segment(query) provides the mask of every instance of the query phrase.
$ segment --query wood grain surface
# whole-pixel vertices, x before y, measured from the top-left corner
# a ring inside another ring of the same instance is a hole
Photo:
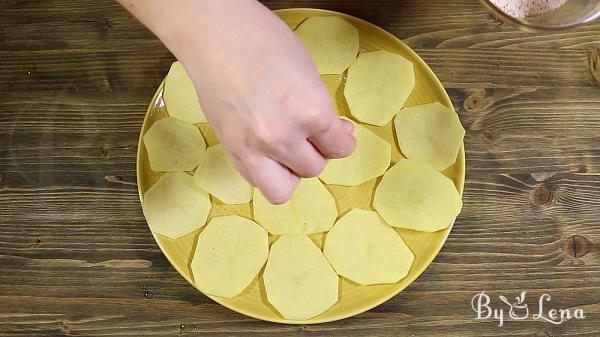
[[[138,134],[147,105],[174,58],[155,37],[113,1],[0,1],[0,231],[0,336],[113,336],[236,335],[397,336],[600,336],[600,107],[599,68],[600,22],[566,32],[539,36],[522,32],[493,20],[475,0],[263,1],[269,8],[316,7],[341,11],[371,21],[403,39],[429,63],[447,89],[466,129],[467,171],[463,211],[441,253],[425,273],[404,292],[371,311],[340,322],[306,326],[288,326],[257,321],[228,310],[201,295],[170,266],[154,242],[142,215],[135,184],[135,158]],[[527,290],[527,303],[534,312],[542,292],[553,296],[547,308],[584,309],[585,318],[556,325],[540,320],[506,321],[501,328],[495,320],[475,320],[470,298],[485,290],[499,309],[498,294],[512,298]]]

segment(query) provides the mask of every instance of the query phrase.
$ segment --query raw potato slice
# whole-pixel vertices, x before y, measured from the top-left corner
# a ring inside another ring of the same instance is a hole
[[[144,199],[142,204],[143,212],[149,225],[153,232],[174,239],[181,237],[205,225],[211,206],[210,200],[208,194],[198,187],[193,180],[192,176],[183,172],[174,172],[164,174],[157,182],[144,193]]]
[[[208,148],[195,172],[194,178],[197,184],[203,189],[226,204],[245,204],[251,201],[253,192],[253,188],[238,172],[222,145],[218,144]]]
[[[302,179],[290,200],[284,204],[278,205],[271,204],[262,194],[258,189],[255,189],[253,205],[254,209],[254,219],[273,235],[287,235],[310,234],[328,231],[333,225],[337,216],[337,210],[335,199],[317,178],[310,178],[308,179]]]
[[[201,158],[201,154],[205,151],[206,147],[204,140],[198,128],[194,126],[170,117],[167,117],[154,123],[143,137],[144,144],[147,150],[150,166],[153,171],[165,172],[178,171],[189,171],[194,170],[199,163]]]
[[[402,109],[394,119],[397,140],[403,154],[409,159],[427,163],[437,170],[444,170],[455,162],[462,143],[465,132],[458,117],[454,110],[436,102]]]
[[[462,205],[462,200],[452,180],[426,164],[407,159],[398,162],[385,173],[376,190],[374,199],[373,206],[388,224],[392,226],[420,231],[433,232],[446,228],[453,222],[460,212]]]
[[[181,63],[177,61],[172,64],[168,73],[165,79],[163,98],[166,106],[167,111],[170,116],[191,124],[206,123],[207,121],[199,103],[198,97],[192,81]]]
[[[330,160],[324,170],[318,177],[327,184],[350,186],[355,186],[382,175],[390,165],[391,155],[391,145],[386,141],[376,135],[366,128],[358,124],[354,123],[355,127],[354,132],[354,136],[356,140],[356,149],[351,155],[345,158]]]
[[[355,61],[359,48],[359,34],[357,29],[351,24],[339,17],[329,16],[313,17],[303,22],[296,30],[296,34],[303,43],[312,57],[320,74],[341,74]]]
[[[339,275],[359,284],[364,285],[391,283],[396,283],[406,276],[414,260],[413,254],[396,231],[387,225],[376,212],[362,209],[353,209],[337,221],[327,235],[324,247],[324,254]]]
[[[361,54],[356,61],[349,69],[344,94],[351,112],[354,117],[362,122],[379,126],[387,124],[397,114],[404,104],[415,86],[415,77],[412,63],[402,56],[382,50]]]
[[[230,298],[240,294],[251,282],[257,275],[267,259],[269,250],[267,233],[262,227],[251,220],[235,215],[213,217],[199,236],[191,267],[196,286],[203,292],[209,295]]]
[[[326,311],[338,301],[338,286],[339,278],[319,248],[306,236],[282,236],[272,245],[267,263],[263,275],[264,283],[268,301],[275,307],[284,318],[294,320],[305,320],[316,316]]]
[[[352,116],[349,111],[344,97],[343,96],[343,92],[338,92],[340,87],[345,80],[344,74],[340,74],[336,75],[320,75],[321,79],[327,88],[328,92],[331,97],[331,100],[335,108],[337,115],[349,118]]]

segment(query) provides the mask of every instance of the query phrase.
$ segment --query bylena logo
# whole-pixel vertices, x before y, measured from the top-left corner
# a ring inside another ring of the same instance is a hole
[[[548,305],[551,300],[551,296],[545,293],[540,296],[538,301],[536,310],[530,310],[528,306],[525,302],[526,292],[521,292],[520,295],[515,297],[515,302],[511,303],[506,297],[502,295],[498,296],[502,306],[501,308],[493,308],[494,303],[492,303],[490,296],[483,291],[472,297],[471,305],[476,314],[476,320],[494,319],[498,321],[498,326],[502,327],[506,319],[518,321],[530,318],[534,320],[541,320],[552,324],[559,325],[568,320],[575,319],[581,320],[585,318],[583,309],[548,309]]]

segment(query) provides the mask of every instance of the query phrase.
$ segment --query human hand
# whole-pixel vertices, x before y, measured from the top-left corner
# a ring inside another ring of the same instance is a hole
[[[310,57],[293,32],[273,13],[256,1],[225,0],[221,1],[177,1],[177,9],[169,8],[169,17],[177,10],[179,19],[193,14],[181,30],[157,30],[160,37],[183,64],[195,84],[203,110],[217,137],[231,156],[237,168],[245,179],[260,189],[266,198],[273,203],[282,203],[288,200],[301,177],[313,177],[321,172],[329,158],[340,158],[351,154],[355,146],[351,123],[338,117],[325,87]]]

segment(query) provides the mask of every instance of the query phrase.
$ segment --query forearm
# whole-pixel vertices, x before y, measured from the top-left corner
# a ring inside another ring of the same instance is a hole
[[[210,33],[217,29],[214,25],[215,18],[221,15],[220,11],[224,11],[224,7],[231,6],[230,1],[194,0],[167,1],[163,0],[116,0],[122,5],[155,34],[177,58],[182,58],[189,54],[188,50],[195,48],[201,43],[208,44],[207,38],[211,38]]]
[[[350,132],[335,113],[329,95],[310,56],[302,43],[283,21],[256,0],[117,0],[158,36],[161,40],[182,63],[193,81],[206,117],[220,142],[230,154],[236,166],[245,178],[260,189],[272,202],[283,202],[290,197],[301,176],[314,176],[320,172],[326,163],[324,156],[336,158],[350,154],[356,144]]]
[[[176,57],[182,61],[187,67],[199,67],[205,64],[224,66],[224,59],[237,50],[245,52],[267,52],[271,45],[260,46],[265,40],[257,37],[271,35],[274,21],[280,21],[275,16],[257,1],[253,0],[179,0],[175,1],[155,0],[117,0],[156,35]],[[235,55],[239,57],[252,59],[251,55]],[[189,70],[201,72],[205,69],[191,69]],[[199,57],[205,60],[198,62]],[[194,58],[194,62],[189,61]]]

